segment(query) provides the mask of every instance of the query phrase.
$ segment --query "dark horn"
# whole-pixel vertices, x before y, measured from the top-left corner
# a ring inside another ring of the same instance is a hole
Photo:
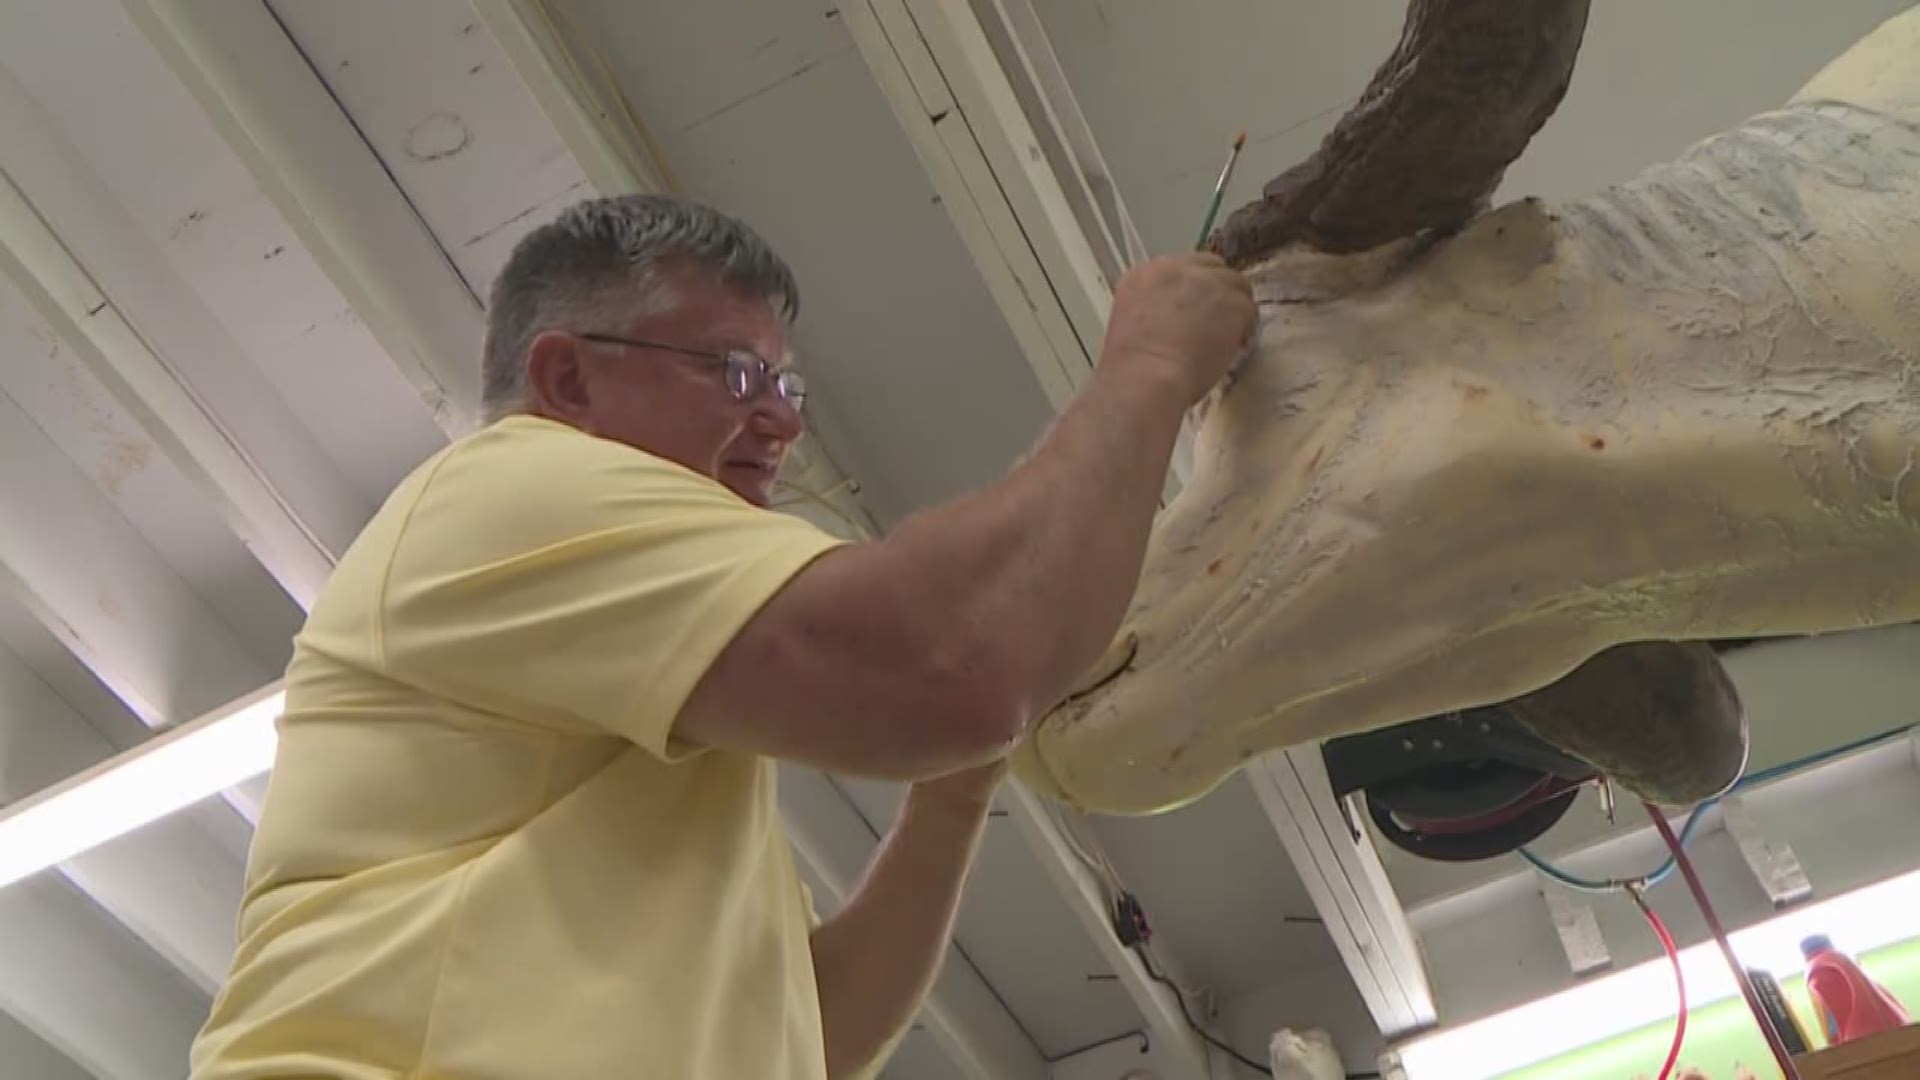
[[[1245,266],[1296,240],[1326,253],[1354,253],[1427,230],[1453,230],[1481,211],[1506,170],[1557,107],[1569,84],[1588,16],[1589,0],[1412,0],[1399,44],[1360,97],[1311,157],[1268,183],[1263,198],[1234,212],[1217,232],[1212,244],[1231,264]]]

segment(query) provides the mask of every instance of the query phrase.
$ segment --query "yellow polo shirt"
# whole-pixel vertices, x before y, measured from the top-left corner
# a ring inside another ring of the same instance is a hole
[[[809,938],[811,916],[778,815],[770,760],[676,745],[669,729],[686,696],[732,636],[795,572],[838,542],[796,518],[751,507],[714,481],[653,456],[542,419],[508,418],[447,448],[404,481],[342,560],[295,643],[276,766],[250,857],[235,965],[192,1052],[197,1080],[279,1077],[720,1080],[823,1080],[826,1070]]]

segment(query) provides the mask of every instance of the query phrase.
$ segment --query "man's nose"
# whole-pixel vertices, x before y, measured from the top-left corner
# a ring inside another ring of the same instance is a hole
[[[768,389],[753,400],[751,418],[755,434],[789,443],[799,438],[805,432],[805,421],[799,409],[784,397]]]

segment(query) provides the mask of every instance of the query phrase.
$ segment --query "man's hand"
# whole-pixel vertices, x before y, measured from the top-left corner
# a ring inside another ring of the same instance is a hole
[[[1116,289],[1100,364],[1148,370],[1180,391],[1182,407],[1197,401],[1224,377],[1252,332],[1257,310],[1247,278],[1209,252],[1156,258],[1129,270]]]
[[[979,843],[994,794],[1008,769],[1005,759],[914,783],[900,814],[861,883],[842,909],[813,933],[811,938],[830,1075],[837,1080],[872,1077],[906,1030],[937,973],[951,935],[965,877]]]

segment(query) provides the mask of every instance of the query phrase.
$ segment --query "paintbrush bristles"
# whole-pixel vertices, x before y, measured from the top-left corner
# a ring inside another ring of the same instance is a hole
[[[1246,133],[1243,128],[1236,135],[1226,161],[1222,168],[1212,192],[1196,249],[1205,251],[1212,232],[1213,226],[1221,204],[1224,192],[1230,180],[1235,165],[1246,140]]]

